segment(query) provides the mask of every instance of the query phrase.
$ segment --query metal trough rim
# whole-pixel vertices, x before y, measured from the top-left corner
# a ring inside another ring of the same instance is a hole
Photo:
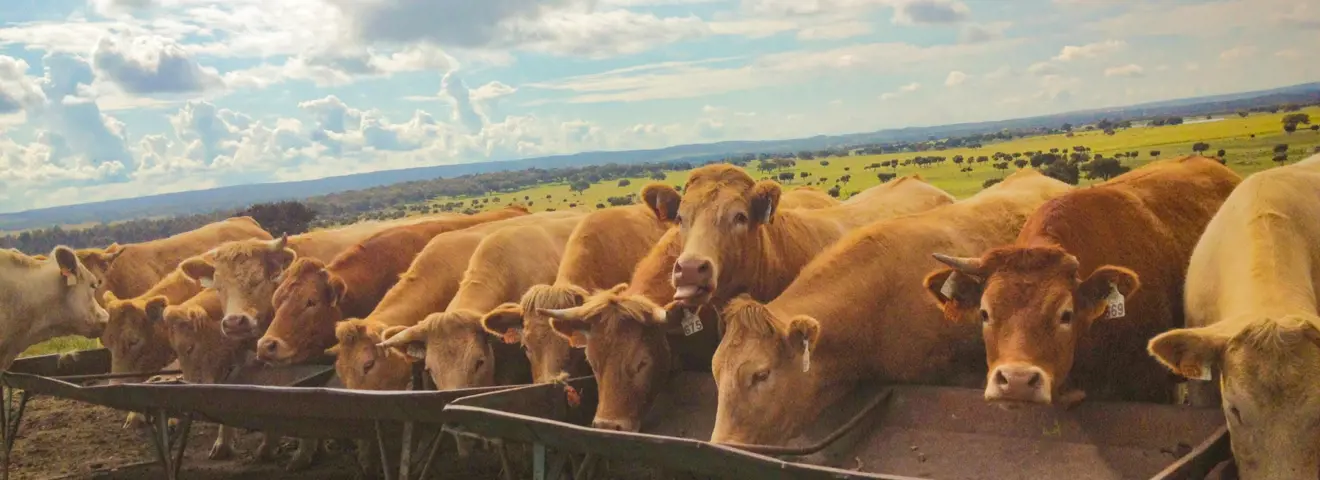
[[[637,442],[641,445],[665,445],[688,449],[713,451],[731,460],[762,463],[764,467],[786,474],[788,478],[861,478],[891,480],[929,480],[922,478],[870,472],[846,470],[834,467],[782,460],[769,455],[780,453],[775,449],[782,448],[786,455],[796,454],[796,450],[819,449],[851,428],[855,422],[867,416],[869,412],[889,399],[893,389],[887,387],[855,416],[823,441],[807,447],[771,447],[756,445],[715,444],[705,440],[652,434],[603,430],[561,421],[467,404],[492,395],[510,394],[518,390],[547,387],[547,385],[529,385],[521,387],[461,398],[445,407],[460,424],[485,426],[474,430],[483,434],[494,433],[481,430],[499,430],[497,423],[504,423],[511,427],[536,424],[563,431],[567,435],[611,441]],[[1231,458],[1227,425],[1219,427],[1189,451],[1152,476],[1149,480],[1184,480],[1199,467],[1208,470],[1224,456]],[[541,433],[531,428],[521,428],[524,438],[537,443],[543,443],[544,439]],[[644,462],[650,449],[636,448],[632,454]],[[591,375],[568,380],[567,384],[595,380]],[[546,443],[553,448],[561,445]],[[915,387],[931,387],[923,385],[911,385]]]

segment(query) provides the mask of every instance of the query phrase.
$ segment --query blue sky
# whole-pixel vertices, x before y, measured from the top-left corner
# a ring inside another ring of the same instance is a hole
[[[600,150],[624,150],[726,140],[790,138],[897,127],[981,121],[1274,87],[1319,80],[1320,5],[1284,0],[459,0],[0,0],[0,212],[246,183],[294,180],[377,170]]]

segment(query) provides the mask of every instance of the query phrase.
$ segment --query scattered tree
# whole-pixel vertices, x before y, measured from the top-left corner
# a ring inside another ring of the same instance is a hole
[[[570,184],[570,192],[576,192],[581,193],[588,189],[591,185],[590,183],[584,180],[580,180]]]
[[[1002,182],[1003,178],[997,177],[991,178],[983,182],[983,188],[989,188],[994,185]]]
[[[827,193],[833,197],[838,198],[840,194],[840,186],[837,184],[833,186],[833,187],[829,189]]]
[[[1072,185],[1078,185],[1080,178],[1080,173],[1076,163],[1070,162],[1055,162],[1046,168],[1043,173],[1048,176]]]
[[[1308,114],[1304,113],[1294,113],[1283,116],[1282,123],[1286,124],[1290,123],[1297,124],[1310,124],[1310,118]]]
[[[1124,166],[1115,158],[1103,158],[1094,160],[1084,166],[1087,172],[1087,179],[1099,179],[1108,180],[1127,172],[1130,171],[1130,167]]]
[[[317,213],[300,201],[282,201],[280,202],[254,204],[236,214],[239,216],[250,216],[268,232],[275,236],[286,235],[297,235],[307,232],[311,223],[316,217]]]
[[[821,160],[820,163],[821,166],[829,166],[830,164],[831,163],[827,160]]]
[[[807,178],[811,175],[810,172],[805,171],[801,171],[800,173],[799,171],[799,177],[803,179]]]
[[[1158,150],[1151,150],[1149,153],[1150,157],[1157,157],[1160,155],[1160,151]]]
[[[785,183],[791,183],[791,182],[795,176],[792,172],[781,172],[777,178],[781,181]]]
[[[1216,156],[1222,159],[1226,156],[1226,150],[1224,149],[1219,149]]]
[[[629,179],[620,179],[618,183],[619,188],[620,187],[626,187],[630,185],[631,185],[631,183]]]
[[[1196,142],[1192,147],[1193,152],[1200,154],[1210,148],[1209,144],[1204,142]]]
[[[887,182],[897,177],[897,174],[893,173],[887,173],[883,172],[878,174],[878,179],[883,183]]]
[[[1015,164],[1017,168],[1021,169],[1026,167],[1029,163],[1030,162],[1026,159],[1018,159],[1013,163]]]
[[[1295,132],[1297,128],[1297,124],[1293,123],[1288,123],[1283,126],[1285,132],[1290,134]]]

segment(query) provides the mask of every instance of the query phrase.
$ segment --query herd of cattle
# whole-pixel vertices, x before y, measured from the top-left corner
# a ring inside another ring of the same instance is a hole
[[[656,183],[641,190],[642,204],[593,211],[530,213],[517,205],[474,215],[430,215],[274,238],[250,218],[233,218],[165,239],[102,249],[55,248],[47,257],[0,250],[0,367],[7,367],[27,346],[61,334],[97,337],[111,350],[113,372],[151,372],[177,361],[188,382],[222,383],[233,369],[314,361],[333,354],[338,375],[349,389],[406,390],[413,362],[422,362],[438,390],[561,380],[566,375],[595,375],[601,393],[593,427],[635,432],[672,371],[710,370],[719,388],[713,442],[780,445],[798,434],[826,407],[866,380],[985,388],[985,400],[1009,407],[1047,403],[1065,408],[1085,399],[1223,405],[1240,474],[1246,479],[1317,478],[1320,462],[1320,155],[1243,179],[1213,159],[1198,156],[1158,161],[1098,185],[1078,189],[1027,168],[960,202],[917,176],[898,178],[841,202],[809,187],[786,191],[770,179],[757,181],[740,168],[719,163],[694,170],[682,191]],[[214,459],[233,455],[232,432],[222,430],[210,454]],[[319,443],[305,438],[290,467],[308,466]],[[269,457],[276,442],[264,442],[256,457]]]

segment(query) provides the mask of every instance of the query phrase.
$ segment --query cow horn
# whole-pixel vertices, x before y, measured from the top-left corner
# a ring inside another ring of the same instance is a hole
[[[280,251],[286,248],[288,239],[287,234],[282,234],[279,238],[271,241],[271,251]]]
[[[550,309],[538,308],[537,312],[541,314],[558,320],[567,321],[571,321],[579,319],[578,308]]]
[[[377,346],[387,348],[403,348],[409,343],[414,341],[425,342],[424,327],[419,324],[405,329],[393,335],[377,344]]]
[[[973,275],[979,275],[982,269],[982,263],[979,258],[969,257],[954,257],[934,252],[933,257],[938,261],[961,273]]]

